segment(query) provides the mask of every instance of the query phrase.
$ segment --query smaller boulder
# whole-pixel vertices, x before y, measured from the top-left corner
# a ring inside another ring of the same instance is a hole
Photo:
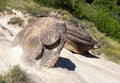
[[[80,27],[78,27],[71,23],[68,23],[66,24],[67,28],[67,41],[65,45],[65,48],[72,51],[73,52],[82,54],[89,51],[89,50],[94,49],[100,48],[100,44],[91,37],[85,30]]]

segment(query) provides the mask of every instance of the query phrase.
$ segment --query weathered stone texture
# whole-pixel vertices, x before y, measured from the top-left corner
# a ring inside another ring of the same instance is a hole
[[[14,41],[14,45],[15,44],[21,43],[20,44],[22,47],[24,54],[23,56],[22,54],[22,58],[24,62],[25,63],[32,66],[35,66],[39,67],[43,66],[48,67],[53,67],[57,60],[61,51],[64,46],[66,39],[66,27],[65,22],[51,17],[45,17],[43,18],[39,18],[37,21],[30,25],[26,26],[27,27],[23,29],[23,30],[19,32]]]

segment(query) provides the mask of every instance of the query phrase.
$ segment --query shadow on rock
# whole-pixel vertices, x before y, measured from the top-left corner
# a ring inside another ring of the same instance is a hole
[[[88,52],[87,52],[83,54],[82,55],[89,58],[98,58],[98,59],[100,58]]]
[[[59,58],[56,63],[55,66],[56,67],[67,68],[69,70],[74,71],[76,67],[76,66],[72,61],[67,58],[59,57]]]

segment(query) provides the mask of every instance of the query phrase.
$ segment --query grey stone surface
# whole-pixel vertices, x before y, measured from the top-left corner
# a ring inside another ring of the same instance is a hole
[[[45,17],[43,18],[39,18],[37,21],[30,25],[26,26],[23,30],[19,32],[14,40],[14,44],[16,45],[16,44],[20,43],[20,44],[22,47],[24,54],[22,57],[22,59],[24,62],[25,63],[32,66],[36,66],[38,68],[42,66],[49,67],[53,67],[57,60],[61,51],[64,46],[66,39],[66,26],[64,22],[64,21],[59,20],[51,17]]]

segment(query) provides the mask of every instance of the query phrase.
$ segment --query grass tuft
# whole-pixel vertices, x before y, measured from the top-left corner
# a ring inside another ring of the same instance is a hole
[[[0,83],[29,83],[27,76],[25,72],[21,70],[21,68],[17,65],[18,66],[13,66],[15,67],[8,72],[8,73],[3,76],[0,76]]]
[[[17,25],[22,26],[24,22],[24,20],[18,17],[13,17],[13,19],[12,17],[8,23],[9,24],[19,24]]]

